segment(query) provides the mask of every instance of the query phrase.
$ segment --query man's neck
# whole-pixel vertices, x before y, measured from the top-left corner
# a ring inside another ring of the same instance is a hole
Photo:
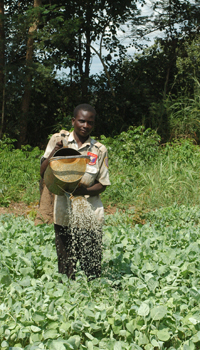
[[[88,140],[89,136],[88,136],[85,138],[83,138],[79,136],[73,131],[74,139],[75,139],[77,143],[79,148]]]

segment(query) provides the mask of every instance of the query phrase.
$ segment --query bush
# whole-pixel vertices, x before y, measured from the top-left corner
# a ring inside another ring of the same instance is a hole
[[[199,147],[194,144],[192,139],[178,139],[180,140],[175,140],[172,142],[168,142],[162,150],[163,156],[171,157],[170,158],[171,161],[177,161],[183,163],[188,163],[192,164],[196,159],[200,157],[200,151]]]
[[[10,201],[18,201],[22,200],[28,204],[32,202],[37,202],[39,199],[39,187],[38,183],[40,178],[39,168],[40,164],[39,160],[41,156],[42,152],[38,147],[34,148],[28,145],[22,147],[22,149],[15,149],[14,144],[15,140],[12,140],[4,136],[4,139],[0,141],[0,166],[1,170],[0,181],[0,205],[9,206]]]
[[[146,163],[154,159],[158,151],[159,143],[161,139],[157,132],[149,128],[145,130],[144,126],[135,127],[131,126],[127,132],[123,132],[119,135],[118,135],[113,138],[106,138],[105,136],[101,136],[101,140],[108,149],[109,153],[109,157],[114,163],[116,158],[126,161],[126,164],[134,165],[138,165],[142,163]]]

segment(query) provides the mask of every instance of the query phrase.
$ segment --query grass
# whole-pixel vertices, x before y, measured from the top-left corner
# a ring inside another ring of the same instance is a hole
[[[174,141],[163,146],[153,145],[153,151],[148,147],[144,146],[145,152],[142,147],[146,139],[141,137],[142,143],[133,157],[133,154],[127,151],[126,147],[122,147],[120,153],[116,146],[116,140],[111,143],[110,138],[108,146],[104,141],[108,149],[110,162],[109,168],[111,184],[101,196],[105,208],[109,206],[116,207],[120,210],[129,211],[136,219],[140,220],[143,211],[147,211],[153,209],[173,205],[175,202],[180,205],[200,205],[199,187],[200,181],[200,149],[198,145],[193,145],[191,141],[187,140]],[[39,174],[40,158],[43,152],[37,148],[25,147],[21,150],[14,149],[13,145],[4,143],[0,145],[0,166],[1,170],[0,181],[0,206],[9,206],[11,201],[23,201],[27,204],[36,203],[39,201]],[[123,140],[120,141],[123,146]]]
[[[192,206],[196,204],[199,205],[200,201],[199,191],[200,187],[200,150],[199,146],[195,146],[186,140],[179,145],[176,142],[166,146],[165,148],[158,147],[158,151],[154,158],[149,162],[142,162],[136,166],[130,164],[132,162],[126,163],[117,159],[111,161],[110,171],[110,175],[112,186],[106,189],[106,191],[102,196],[104,204],[118,205],[118,208],[125,209],[135,206],[136,208],[142,206],[148,209],[152,209],[169,206],[175,202],[180,205],[184,204]],[[188,146],[188,151],[184,152],[185,142]]]
[[[5,207],[10,205],[11,201],[17,202],[22,201],[27,204],[39,202],[39,178],[40,159],[42,152],[38,147],[34,148],[27,146],[22,149],[23,150],[15,149],[12,145],[7,145],[7,147],[2,147],[6,145],[0,145],[0,166],[1,170],[0,179],[0,205]]]

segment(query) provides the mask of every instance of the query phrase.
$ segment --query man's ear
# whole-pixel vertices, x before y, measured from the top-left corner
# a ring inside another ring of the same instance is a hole
[[[72,121],[72,126],[74,126],[74,124],[75,118],[73,116]]]

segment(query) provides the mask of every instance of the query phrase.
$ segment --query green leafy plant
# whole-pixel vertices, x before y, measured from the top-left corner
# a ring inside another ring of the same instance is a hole
[[[118,160],[120,159],[127,162],[127,165],[131,164],[132,165],[137,165],[141,163],[146,163],[154,158],[158,150],[158,146],[161,139],[159,135],[155,131],[150,128],[146,129],[142,126],[137,127],[130,127],[127,132],[123,132],[119,135],[112,138],[107,138],[101,135],[101,140],[107,147],[111,154],[111,159]]]
[[[3,292],[0,296],[0,339],[1,349],[26,350],[41,349],[45,350],[86,349],[137,350],[160,349],[198,349],[200,345],[200,314],[199,310],[200,290],[200,262],[199,255],[200,213],[199,206],[192,207],[175,205],[145,214],[146,224],[138,224],[133,227],[125,220],[119,222],[119,212],[106,218],[104,229],[102,272],[101,278],[88,282],[78,266],[75,282],[57,273],[56,252],[54,238],[53,225],[44,225],[34,226],[33,222],[18,217],[0,216],[0,287]]]
[[[22,147],[22,149],[15,149],[14,144],[15,140],[11,140],[8,138],[4,138],[0,143],[0,165],[1,169],[0,180],[0,205],[8,206],[11,201],[17,201],[22,200],[28,204],[32,202],[37,202],[39,198],[39,184],[40,174],[39,176],[40,158],[43,152],[37,147],[34,148],[28,145]]]

